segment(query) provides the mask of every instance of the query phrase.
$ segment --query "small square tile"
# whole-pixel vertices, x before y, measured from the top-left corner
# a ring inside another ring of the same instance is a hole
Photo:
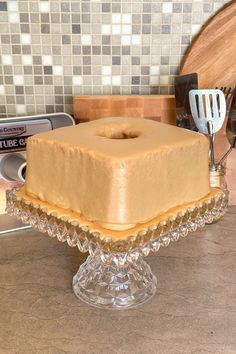
[[[34,80],[35,85],[43,85],[43,77],[41,76],[36,76],[35,75]]]
[[[6,34],[7,35],[1,35],[1,43],[4,44],[9,44],[10,42],[10,35]]]
[[[85,2],[82,2],[82,12],[90,12],[90,4]]]
[[[169,63],[169,57],[167,56],[161,56],[161,64],[164,65],[168,65]]]
[[[18,10],[18,2],[16,1],[8,1],[7,8],[9,12],[17,12]]]
[[[111,42],[111,36],[109,35],[103,35],[102,38],[102,44],[105,45],[109,45]]]
[[[19,45],[13,45],[12,48],[12,52],[13,56],[15,54],[21,54],[21,46]]]
[[[113,35],[118,34],[122,33],[121,32],[121,25],[119,24],[113,24],[112,27],[112,33]]]
[[[71,19],[70,13],[62,13],[61,16],[61,22],[64,23],[70,23]],[[45,21],[48,22],[50,21]],[[43,20],[42,22],[44,22]]]
[[[24,75],[32,75],[33,69],[32,71],[32,66],[24,66],[23,71],[24,71]]]
[[[54,105],[46,105],[46,113],[54,113]]]
[[[48,55],[43,55],[42,58],[42,63],[44,66],[48,66],[49,64],[49,66],[53,64],[52,56]]]
[[[106,55],[110,55],[111,54],[111,50],[110,46],[103,46],[102,49],[102,54]]]
[[[73,76],[73,81],[72,81],[74,86],[82,85],[82,76],[78,75],[74,75],[76,76]]]
[[[39,1],[39,11],[45,13],[45,12],[49,12],[50,10],[50,2],[48,1]]]
[[[121,77],[119,75],[115,75],[111,77],[111,81],[112,85],[120,85],[121,83]]]
[[[150,79],[150,85],[159,85],[159,76],[151,76]]]
[[[172,9],[173,5],[171,2],[164,2],[162,5],[162,9],[163,13],[172,13]]]
[[[151,32],[151,25],[143,25],[142,28],[142,33],[145,34],[150,34]]]
[[[73,34],[77,34],[80,33],[80,25],[78,24],[72,24],[72,32]]]
[[[102,69],[102,75],[111,75],[111,66],[103,66]]]
[[[31,38],[30,34],[26,33],[22,33],[21,36],[21,43],[24,44],[30,44],[31,42]]]
[[[111,32],[111,25],[107,24],[103,24],[101,30],[102,34],[105,35],[109,35]]]
[[[139,86],[132,86],[131,89],[131,94],[138,95],[140,93],[140,89]]]
[[[132,35],[132,44],[135,45],[140,45],[141,43],[141,36],[139,35]]]
[[[14,75],[13,78],[14,85],[24,85],[24,76],[20,75]]]
[[[122,16],[122,23],[125,24],[131,24],[132,20],[132,18],[131,14],[127,13],[123,13]]]
[[[17,104],[16,107],[16,113],[19,114],[26,114],[26,106],[22,104]]]
[[[20,22],[23,23],[28,23],[29,21],[29,14],[27,13],[20,13]]]
[[[182,3],[173,3],[173,12],[176,13],[181,13],[182,11]]]
[[[192,11],[192,3],[183,3],[183,12],[186,13],[191,13]]]
[[[31,46],[27,45],[22,45],[22,54],[27,54],[25,55],[31,54]]]
[[[120,13],[121,11],[121,5],[118,3],[112,3],[112,12],[115,13]]]
[[[82,54],[85,55],[90,55],[91,53],[91,46],[82,46]]]
[[[32,65],[33,63],[33,59],[31,55],[22,55],[22,64],[25,65]]]
[[[40,16],[41,22],[44,23],[49,23],[49,13],[41,13]]]
[[[51,13],[51,23],[60,23],[60,14],[57,13],[53,14],[55,13]]]
[[[38,65],[42,64],[42,57],[40,56],[33,56],[33,63],[34,65]]]
[[[122,25],[122,34],[131,34],[132,30],[132,29],[131,25]]]
[[[41,24],[41,33],[50,33],[50,25],[48,24]]]
[[[109,3],[103,3],[102,6],[102,12],[110,12],[111,10],[111,4]]]
[[[12,60],[12,55],[6,54],[2,54],[2,64],[5,65],[12,65],[13,61]]]
[[[143,14],[142,19],[142,23],[145,24],[150,24],[151,22],[151,15],[149,14]]]
[[[44,66],[44,74],[47,75],[52,75],[52,66]]]
[[[54,93],[56,94],[60,94],[58,95],[63,94],[63,87],[59,86],[54,86]]]
[[[171,29],[169,25],[162,25],[162,33],[165,34],[170,34],[171,33]]]
[[[6,102],[8,105],[13,104],[15,104],[15,96],[6,96]]]
[[[151,3],[144,3],[143,6],[143,12],[146,13],[151,13],[152,10]]]
[[[7,66],[3,66],[3,74],[6,75],[11,75],[13,72],[13,67],[9,65],[5,65]]]
[[[120,65],[121,62],[120,57],[121,56],[113,56],[112,59],[112,65]]]
[[[121,40],[121,44],[124,46],[130,45],[131,43],[131,36],[126,35],[122,35]]]
[[[140,57],[133,57],[131,58],[132,60],[132,65],[140,65]]]
[[[140,25],[132,25],[132,34],[141,34],[142,30],[142,26]]]
[[[30,22],[33,23],[39,23],[40,22],[39,13],[30,13]],[[23,22],[25,21],[20,21]]]
[[[43,70],[42,72],[42,66],[34,66],[33,69],[34,74],[37,75],[42,75]]]
[[[19,13],[15,12],[9,12],[8,15],[8,19],[10,23],[19,23],[20,21]]]
[[[6,86],[7,85],[12,85],[13,83],[13,76],[5,76],[4,78]]]
[[[131,52],[130,47],[130,46],[122,46],[122,55],[130,55],[130,50]]]
[[[20,25],[21,33],[30,33],[30,29],[29,24],[24,24],[24,23]]]
[[[140,77],[138,76],[132,76],[132,85],[139,85],[140,83]]]
[[[91,75],[91,66],[83,66],[83,75]]]
[[[189,35],[182,35],[181,44],[187,45],[185,44],[190,44],[191,38]]]
[[[92,39],[91,35],[82,35],[81,38],[81,44],[84,45],[91,45]]]
[[[71,39],[70,35],[62,35],[62,44],[71,44]]]
[[[24,87],[22,86],[15,86],[15,91],[16,95],[20,94],[24,94]]]
[[[0,2],[0,11],[7,11],[7,2]]]
[[[95,55],[100,55],[101,53],[101,46],[92,46],[92,54]]]
[[[103,76],[102,79],[102,84],[105,85],[111,85],[111,76]]]
[[[119,13],[114,13],[116,14],[112,13],[112,23],[115,24],[120,24],[121,22],[121,14]]]
[[[112,55],[116,56],[114,55],[120,55],[121,53],[121,47],[119,46],[112,46]]]
[[[90,15],[91,14],[82,14],[81,21],[82,19],[82,23],[90,23],[91,20]]]
[[[63,75],[63,67],[59,65],[55,65],[54,67],[53,65],[53,75]]]

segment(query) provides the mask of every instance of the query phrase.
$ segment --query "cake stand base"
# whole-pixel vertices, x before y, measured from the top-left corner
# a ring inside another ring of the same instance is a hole
[[[221,218],[226,213],[228,202],[228,190],[214,189],[206,198],[193,205],[185,206],[172,214],[168,213],[159,220],[153,222],[133,235],[131,234],[124,239],[114,240],[110,237],[106,237],[95,231],[90,231],[89,227],[73,219],[65,218],[65,211],[59,216],[54,210],[45,208],[41,201],[34,201],[26,200],[18,194],[17,190],[7,191],[7,213],[28,224],[51,237],[55,237],[62,242],[67,242],[70,247],[78,247],[79,251],[90,254],[86,262],[82,264],[78,272],[73,279],[73,288],[77,297],[88,304],[106,309],[127,309],[143,303],[155,294],[156,288],[156,279],[147,263],[142,259],[152,252],[158,252],[161,247],[167,247],[171,242],[175,242],[193,232]]]
[[[139,256],[134,262],[128,260],[124,254],[113,258],[113,261],[107,265],[103,263],[100,257],[94,258],[90,256],[87,259],[80,267],[73,279],[73,289],[76,296],[81,300],[91,305],[105,309],[125,309],[134,307],[147,301],[155,294],[156,290],[157,281],[148,264]]]

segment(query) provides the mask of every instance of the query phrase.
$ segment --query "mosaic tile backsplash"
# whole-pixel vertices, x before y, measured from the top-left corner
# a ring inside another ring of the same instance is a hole
[[[229,0],[162,1],[140,0],[127,1],[123,0],[100,1],[96,0],[72,1],[45,0],[17,1],[0,1],[0,117],[58,112],[63,111],[72,113],[72,95],[123,94],[164,94],[173,92],[173,79],[178,72],[181,59],[190,43],[205,22]]]

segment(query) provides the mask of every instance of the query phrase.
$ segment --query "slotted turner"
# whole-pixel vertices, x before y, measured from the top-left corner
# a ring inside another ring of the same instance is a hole
[[[224,122],[226,114],[226,102],[224,93],[220,90],[216,89],[212,90],[191,90],[189,93],[190,106],[192,115],[195,123],[199,131],[200,132],[208,135],[210,140],[210,166],[212,171],[216,170],[215,160],[214,153],[214,134],[220,130]]]

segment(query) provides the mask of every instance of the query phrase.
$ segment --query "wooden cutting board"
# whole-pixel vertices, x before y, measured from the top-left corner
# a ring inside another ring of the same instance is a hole
[[[186,74],[196,72],[198,73],[198,78],[199,88],[232,87],[236,86],[236,2],[235,0],[224,6],[215,16],[210,19],[192,44],[183,60],[181,67],[180,74]],[[230,191],[230,204],[236,205],[236,187],[235,183],[236,169],[236,150],[234,150],[228,158],[227,161],[226,177],[229,191]],[[225,135],[225,126],[217,136],[215,145],[216,151],[216,158],[219,160],[227,150],[229,148],[229,144]]]
[[[174,96],[170,95],[122,95],[118,96],[114,95],[108,96],[99,96],[75,96],[73,103],[74,117],[77,122],[82,122],[89,121],[105,117],[112,117],[116,116],[127,117],[139,117],[146,118],[170,124],[176,124],[176,109]]]
[[[215,16],[211,18],[194,41],[193,42],[185,57],[181,66],[180,75],[197,72],[199,77],[199,88],[212,88],[224,86],[233,87],[236,85],[236,2],[235,0],[224,6]]]

